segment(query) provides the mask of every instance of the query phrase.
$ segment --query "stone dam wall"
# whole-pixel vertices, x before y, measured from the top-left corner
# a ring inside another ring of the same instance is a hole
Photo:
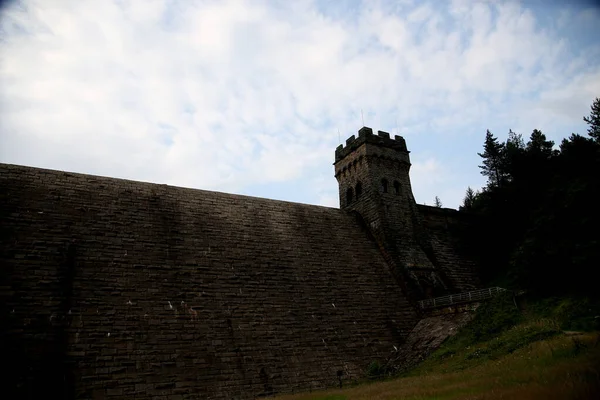
[[[470,229],[474,217],[456,210],[422,205],[417,205],[426,231],[441,271],[449,284],[451,293],[457,293],[469,291],[481,288],[480,278],[475,264],[471,259],[465,246],[457,241],[460,230]]]
[[[399,348],[419,318],[391,274],[378,249],[356,217],[342,210],[168,186],[0,164],[0,311],[4,364],[9,366],[2,389],[8,398],[62,398],[95,399],[126,398],[174,400],[193,398],[240,399],[333,386],[360,378],[371,361],[388,359],[395,346]]]

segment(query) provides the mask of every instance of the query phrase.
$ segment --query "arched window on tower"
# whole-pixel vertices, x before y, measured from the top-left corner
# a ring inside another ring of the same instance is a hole
[[[352,202],[353,198],[353,192],[352,188],[348,188],[346,192],[346,203],[349,204]]]
[[[381,192],[384,193],[388,193],[388,181],[386,179],[382,179],[381,182]]]
[[[398,181],[394,181],[394,191],[395,195],[399,195],[400,193],[400,183]]]
[[[355,190],[356,197],[357,201],[360,197],[362,193],[362,185],[360,181],[358,182],[357,182]]]

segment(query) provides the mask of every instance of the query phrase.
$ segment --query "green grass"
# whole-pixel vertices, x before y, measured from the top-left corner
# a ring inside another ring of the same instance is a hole
[[[555,297],[550,298],[536,299],[527,305],[526,315],[530,318],[541,318],[553,320],[559,329],[569,331],[600,331],[600,300],[594,300],[587,298],[565,297],[567,298]]]
[[[420,366],[418,374],[415,370],[410,375],[391,380],[361,385],[351,388],[276,397],[280,400],[324,400],[360,399],[390,400],[395,399],[418,400],[483,399],[489,400],[506,399],[544,399],[579,400],[600,398],[600,347],[598,343],[600,339],[600,333],[594,332],[576,336],[568,336],[564,334],[557,334],[550,338],[533,342],[504,356],[466,366],[464,360],[469,352],[452,357],[446,362]],[[449,372],[456,364],[465,367],[458,371]],[[458,362],[451,358],[461,358]]]
[[[480,307],[473,321],[453,337],[448,340],[422,364],[408,373],[413,376],[431,370],[438,370],[442,372],[451,372],[458,371],[500,358],[534,342],[548,339],[567,330],[588,331],[600,331],[600,319],[594,317],[600,314],[599,304],[588,299],[564,298],[533,299],[526,304],[524,312],[518,308],[512,294],[505,294]]]
[[[348,388],[278,397],[282,400],[402,399],[412,400],[489,399],[556,399],[577,400],[600,398],[600,331],[597,326],[600,311],[595,303],[585,299],[565,298],[555,298],[529,301],[525,306],[525,313],[518,309],[511,295],[499,297],[480,307],[473,321],[445,343],[419,366],[400,377],[384,381],[364,384]],[[564,334],[566,330],[577,330],[573,328],[586,332]],[[371,365],[369,370],[375,370],[377,365]]]

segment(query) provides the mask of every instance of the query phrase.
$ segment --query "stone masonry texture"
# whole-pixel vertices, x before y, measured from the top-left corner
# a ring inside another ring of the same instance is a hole
[[[195,399],[247,399],[336,386],[363,378],[369,364],[375,361],[411,364],[433,349],[418,327],[436,325],[436,318],[422,324],[416,301],[437,293],[423,291],[423,282],[441,286],[444,293],[455,293],[479,287],[474,265],[456,250],[455,229],[469,225],[462,212],[416,205],[408,177],[410,162],[404,139],[362,128],[357,139],[351,138],[336,150],[335,174],[340,186],[340,209],[5,164],[0,164],[0,344],[5,366],[2,385],[6,398],[110,399],[114,398],[172,400]],[[440,342],[448,331],[435,335]],[[388,188],[383,191],[382,180],[387,180]]]
[[[358,131],[358,137],[352,135],[346,142],[346,146],[341,145],[336,149],[335,174],[339,184],[340,204],[342,208],[359,214],[397,276],[397,280],[404,283],[407,292],[413,299],[452,293],[459,288],[478,286],[473,265],[465,262],[455,251],[455,245],[449,236],[452,229],[461,218],[447,209],[442,210],[419,206],[415,202],[409,177],[410,159],[405,140],[400,135],[390,139],[390,133],[379,131],[376,136],[370,128],[364,127]]]
[[[461,247],[457,240],[459,230],[468,228],[472,226],[470,216],[455,210],[422,205],[418,205],[419,212],[422,217],[423,224],[427,231],[439,268],[446,279],[451,293],[458,293],[478,289],[481,285],[475,264],[470,258],[468,253],[460,250]]]
[[[10,165],[0,164],[0,246],[2,313],[2,352],[9,367],[5,387],[11,398],[47,398],[226,399],[247,398],[332,386],[360,378],[371,361],[384,359],[402,343],[417,321],[417,314],[397,284],[379,250],[355,216],[338,209]]]

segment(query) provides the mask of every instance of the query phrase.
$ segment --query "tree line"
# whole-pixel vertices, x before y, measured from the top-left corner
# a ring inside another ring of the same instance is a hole
[[[600,192],[600,99],[596,97],[591,107],[590,115],[583,118],[588,125],[587,135],[572,134],[557,146],[538,129],[533,130],[527,142],[521,135],[510,130],[504,143],[487,130],[482,153],[478,153],[482,159],[481,172],[487,179],[487,185],[478,192],[468,188],[460,209],[474,215],[474,224],[460,233],[461,241],[467,244],[479,266],[485,284],[526,290],[544,295],[577,294],[598,295],[600,283],[595,278],[600,266],[600,214],[598,201]]]

